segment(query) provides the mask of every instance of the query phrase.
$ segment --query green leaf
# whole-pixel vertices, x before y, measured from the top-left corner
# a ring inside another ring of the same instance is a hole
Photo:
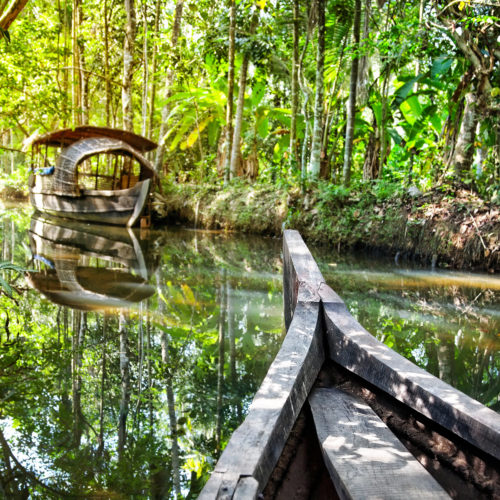
[[[394,95],[392,103],[392,108],[395,109],[400,106],[402,102],[406,100],[409,94],[412,92],[414,85],[424,77],[422,74],[409,80],[405,84],[398,88]]]
[[[267,116],[263,116],[258,120],[257,125],[257,131],[261,138],[265,139],[267,137],[269,126],[269,120]]]
[[[446,55],[442,55],[434,60],[430,72],[432,79],[435,79],[437,75],[441,75],[446,73],[450,68],[453,62],[453,59]]]
[[[10,297],[12,297],[13,290],[12,289],[10,285],[1,277],[0,278],[0,287],[4,289],[5,293]]]

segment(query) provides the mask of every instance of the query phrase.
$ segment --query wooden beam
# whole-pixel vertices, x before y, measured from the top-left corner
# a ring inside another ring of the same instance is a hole
[[[423,498],[430,500],[449,499],[448,495],[435,480],[392,433],[367,404],[340,390],[331,388],[314,389],[309,401],[318,437],[327,468],[340,498],[348,500],[369,500],[373,499],[400,500],[419,500]]]
[[[424,370],[420,368],[379,341],[360,325],[343,304],[324,303],[324,314],[329,357],[342,366],[360,377],[468,442],[474,446],[500,460],[500,415]]]
[[[252,477],[257,481],[259,492],[263,489],[283,450],[285,443],[324,361],[322,331],[319,310],[319,303],[301,303],[297,304],[293,319],[282,346],[270,368],[250,407],[247,418],[233,434],[219,460],[211,477],[202,491],[199,499],[232,498],[238,483],[244,477]]]

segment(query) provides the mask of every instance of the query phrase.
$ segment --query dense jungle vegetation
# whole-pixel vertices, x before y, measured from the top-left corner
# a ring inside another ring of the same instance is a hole
[[[0,3],[0,24],[3,40],[0,46],[0,132],[4,175],[9,175],[9,184],[23,183],[27,166],[19,152],[34,134],[84,124],[118,127],[142,134],[160,143],[153,161],[168,181],[226,184],[238,177],[288,188],[301,183],[324,183],[331,192],[349,197],[355,191],[393,191],[414,185],[423,192],[436,184],[460,184],[478,192],[484,199],[498,201],[500,158],[500,8],[496,2],[485,0],[418,0],[408,1],[366,0],[202,1],[127,0],[123,3],[112,0],[18,0]]]

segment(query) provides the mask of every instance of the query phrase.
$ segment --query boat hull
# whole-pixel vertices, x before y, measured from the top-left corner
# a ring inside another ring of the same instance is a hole
[[[144,210],[151,186],[151,179],[147,179],[136,184],[133,188],[111,191],[83,191],[81,196],[67,196],[44,191],[30,190],[30,199],[33,206],[40,212],[65,218],[82,221],[127,226],[133,226],[142,214]]]

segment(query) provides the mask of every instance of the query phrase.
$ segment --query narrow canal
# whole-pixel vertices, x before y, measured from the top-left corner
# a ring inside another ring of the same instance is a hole
[[[32,217],[30,208],[0,211],[1,258],[31,271],[4,270],[1,277],[17,289],[11,299],[5,293],[0,296],[0,490],[5,496],[40,498],[90,497],[95,498],[196,498],[233,430],[239,425],[283,338],[280,240],[175,229],[143,232],[64,224]],[[353,313],[370,332],[411,360],[494,409],[499,410],[500,282],[491,276],[412,269],[384,261],[335,254],[311,248],[329,284],[343,297]]]

